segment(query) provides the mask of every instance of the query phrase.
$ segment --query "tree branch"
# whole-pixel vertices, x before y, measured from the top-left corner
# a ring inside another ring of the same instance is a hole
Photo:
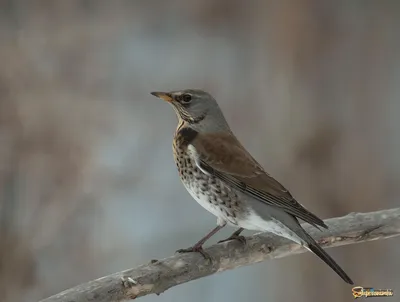
[[[91,301],[102,302],[120,301],[126,299],[132,299],[154,293],[159,294],[174,286],[223,271],[263,261],[269,259],[280,258],[307,251],[300,246],[280,237],[260,233],[246,238],[248,244],[244,245],[236,241],[227,242],[211,246],[205,250],[214,260],[210,263],[197,253],[178,254],[159,261],[152,261],[148,264],[114,274],[82,284],[41,301],[42,302],[87,302]],[[388,238],[400,235],[400,208],[367,213],[351,213],[345,216],[326,220],[329,230],[319,231],[308,225],[304,225],[305,229],[324,247],[332,247]]]

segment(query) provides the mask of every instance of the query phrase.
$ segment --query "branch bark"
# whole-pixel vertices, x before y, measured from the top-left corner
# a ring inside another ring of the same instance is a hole
[[[127,299],[133,299],[153,293],[159,294],[174,286],[227,270],[271,259],[280,258],[305,252],[304,248],[283,238],[262,233],[247,237],[246,245],[234,241],[213,245],[205,250],[213,259],[212,264],[197,253],[179,254],[158,261],[154,260],[147,264],[82,284],[45,299],[39,302],[87,302],[91,301],[102,302],[120,301]],[[367,213],[351,213],[342,217],[329,219],[325,221],[329,228],[328,230],[319,231],[308,225],[303,225],[308,232],[324,247],[332,247],[388,238],[400,235],[400,208]]]

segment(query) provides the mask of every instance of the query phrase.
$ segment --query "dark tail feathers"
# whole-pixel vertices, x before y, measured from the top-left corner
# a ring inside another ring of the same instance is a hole
[[[322,260],[334,270],[345,282],[350,284],[354,284],[352,280],[350,278],[336,262],[318,245],[312,237],[307,234],[308,239],[307,237],[308,248]]]

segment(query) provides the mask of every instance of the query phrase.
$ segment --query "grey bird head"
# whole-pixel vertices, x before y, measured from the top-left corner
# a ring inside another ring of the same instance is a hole
[[[165,92],[151,92],[151,94],[160,98],[172,105],[176,113],[179,120],[185,122],[186,125],[198,131],[207,132],[215,132],[223,130],[229,130],[229,127],[215,99],[208,93],[204,91],[196,89],[185,89],[185,90]]]

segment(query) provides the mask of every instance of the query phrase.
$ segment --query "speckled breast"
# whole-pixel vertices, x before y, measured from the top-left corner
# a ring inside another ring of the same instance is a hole
[[[173,145],[174,158],[181,180],[188,191],[199,204],[213,214],[218,217],[219,223],[225,221],[233,225],[237,225],[237,217],[241,204],[238,194],[218,179],[213,176],[208,175],[202,172],[196,165],[195,161],[191,157],[187,149],[187,145],[178,137],[179,133],[176,134]]]

